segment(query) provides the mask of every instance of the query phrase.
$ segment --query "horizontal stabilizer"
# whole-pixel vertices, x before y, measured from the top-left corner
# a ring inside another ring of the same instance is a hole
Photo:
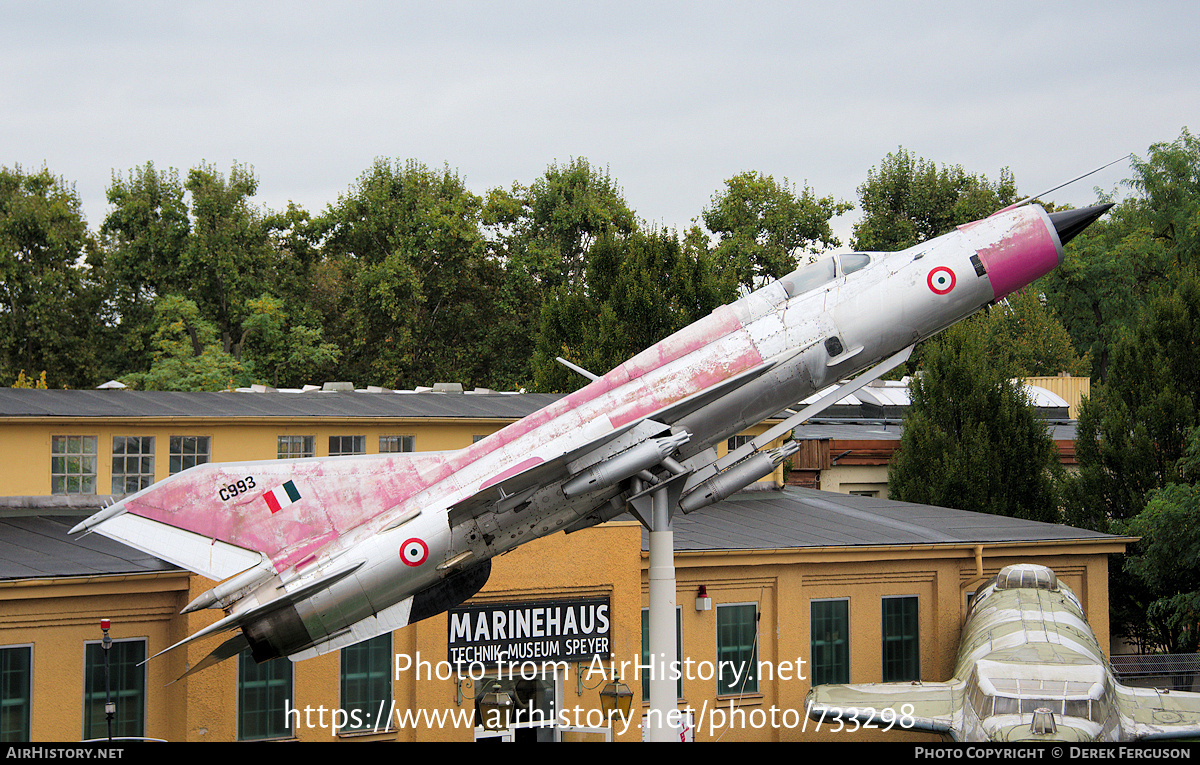
[[[1200,736],[1200,693],[1125,686],[1119,686],[1116,697],[1122,720],[1122,728],[1131,740],[1170,740]]]
[[[914,682],[910,683],[880,683],[837,685],[817,685],[809,692],[806,705],[810,720],[836,726],[839,720],[843,722],[855,721],[862,727],[889,728],[893,730],[915,730],[947,734],[957,727],[963,701],[963,683],[933,683]]]
[[[263,557],[259,552],[250,550],[160,522],[125,512],[88,529],[151,555],[214,580],[220,581],[259,564]]]

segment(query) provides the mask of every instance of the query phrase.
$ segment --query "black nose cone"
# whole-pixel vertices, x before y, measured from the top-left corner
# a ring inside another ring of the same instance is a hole
[[[1049,216],[1055,227],[1062,245],[1064,245],[1081,232],[1102,215],[1114,206],[1113,202],[1079,209],[1050,213]]]

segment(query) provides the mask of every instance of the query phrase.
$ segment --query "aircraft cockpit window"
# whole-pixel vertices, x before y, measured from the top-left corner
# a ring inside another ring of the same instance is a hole
[[[847,253],[839,256],[843,274],[850,274],[865,267],[870,263],[871,259],[870,255],[863,253]]]
[[[825,258],[794,271],[779,280],[790,299],[812,290],[834,279],[836,275],[836,266],[833,258]]]

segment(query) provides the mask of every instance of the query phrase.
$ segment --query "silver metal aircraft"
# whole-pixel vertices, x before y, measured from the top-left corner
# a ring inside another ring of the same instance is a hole
[[[868,369],[837,396],[844,396],[907,359],[913,345],[1046,274],[1061,262],[1063,243],[1106,211],[1110,204],[1049,215],[1038,205],[1008,209],[901,252],[839,254],[798,269],[688,326],[557,402],[460,451],[207,464],[176,474],[95,514],[72,530],[100,533],[220,582],[185,609],[221,608],[226,615],[177,645],[211,634],[240,630],[210,657],[216,662],[248,646],[259,662],[282,655],[297,660],[348,646],[446,610],[476,593],[488,579],[491,558],[550,532],[578,530],[612,518],[667,488],[683,513],[708,505],[766,475],[797,446],[770,447],[798,423],[834,402],[822,400],[720,459],[716,447],[729,437],[831,384]]]
[[[1046,741],[1123,741],[1179,738],[1200,736],[1200,694],[1124,686],[1115,679],[1075,593],[1044,566],[1025,564],[1006,567],[978,590],[963,628],[954,676],[950,681],[835,685],[818,685],[811,690],[805,703],[811,719],[835,726],[836,722],[942,733],[957,741],[1029,742]]]

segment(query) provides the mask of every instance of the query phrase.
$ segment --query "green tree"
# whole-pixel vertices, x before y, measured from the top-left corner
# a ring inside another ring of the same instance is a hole
[[[45,169],[28,175],[19,168],[0,168],[0,382],[10,385],[22,369],[44,370],[51,385],[58,387],[89,387],[97,383],[98,369],[93,325],[100,301],[83,263],[87,251],[94,246],[81,212],[79,199],[74,189]]]
[[[437,172],[413,161],[398,165],[379,159],[319,222],[325,232],[323,277],[342,279],[342,292],[332,291],[323,297],[328,306],[344,307],[345,317],[335,320],[338,331],[326,336],[346,352],[341,368],[349,380],[406,388],[446,380],[495,387],[496,369],[504,369],[506,349],[493,343],[502,273],[497,263],[489,259],[480,224],[482,200],[467,190],[461,178],[447,167]]]
[[[489,192],[481,218],[488,232],[489,248],[496,263],[502,264],[503,283],[497,294],[497,315],[493,330],[493,344],[508,349],[507,358],[498,359],[504,366],[501,378],[515,384],[527,384],[535,374],[530,366],[543,318],[543,304],[550,299],[564,301],[567,293],[585,294],[589,256],[593,246],[603,235],[627,236],[637,228],[636,215],[623,198],[623,191],[608,171],[592,166],[586,158],[575,158],[563,166],[553,162],[539,178],[527,186],[515,182],[510,189],[494,189]]]
[[[1195,265],[1200,241],[1200,141],[1184,127],[1178,139],[1170,143],[1158,143],[1151,146],[1146,161],[1136,157],[1130,159],[1135,175],[1127,183],[1140,193],[1133,205],[1143,219],[1153,238],[1163,244],[1169,265],[1177,267]]]
[[[1076,347],[1092,358],[1092,377],[1102,383],[1109,379],[1113,349],[1121,333],[1132,330],[1144,305],[1156,291],[1173,289],[1183,274],[1198,267],[1197,246],[1200,233],[1200,143],[1185,127],[1176,141],[1151,145],[1147,159],[1131,159],[1134,175],[1123,183],[1135,192],[1068,245],[1064,264],[1041,280],[1038,285],[1069,331]]]
[[[975,317],[953,327],[925,343],[921,371],[910,379],[910,405],[905,417],[901,444],[889,467],[889,495],[894,499],[1043,521],[1057,521],[1059,512],[1058,483],[1061,471],[1057,448],[1043,421],[1014,380],[1011,368],[988,356],[986,337],[979,327],[984,317]]]
[[[336,345],[324,341],[322,329],[310,327],[292,322],[282,300],[266,295],[250,300],[247,309],[250,316],[242,323],[243,337],[239,343],[243,355],[238,359],[253,378],[275,387],[299,387],[311,383],[319,383],[325,374],[333,369],[341,354]]]
[[[807,185],[800,192],[785,178],[781,184],[771,176],[748,171],[727,179],[724,191],[713,196],[710,206],[703,211],[702,218],[707,229],[718,237],[713,259],[723,267],[730,269],[743,289],[748,292],[785,275],[801,265],[797,255],[802,251],[814,255],[839,245],[830,225],[831,219],[853,208],[853,204],[835,201],[832,197],[817,198]]]
[[[1130,620],[1126,630],[1146,649],[1159,649],[1171,653],[1190,653],[1197,650],[1200,638],[1195,627],[1200,619],[1200,522],[1200,430],[1189,431],[1187,451],[1175,467],[1181,483],[1170,483],[1151,492],[1146,507],[1123,528],[1125,534],[1140,537],[1127,554],[1124,568],[1142,587],[1126,588],[1140,596],[1140,608]]]
[[[1108,380],[1113,348],[1120,334],[1131,328],[1144,303],[1161,279],[1162,246],[1152,238],[1147,227],[1137,222],[1127,201],[1117,206],[1106,216],[1089,227],[1066,246],[1063,264],[1034,285],[1046,296],[1049,306],[1061,319],[1075,346],[1091,359],[1090,376],[1097,382]]]
[[[1027,289],[1017,294],[1011,295],[1002,304],[992,307],[977,322],[986,343],[987,354],[1001,366],[1010,369],[1017,377],[1054,376],[1064,371],[1074,376],[1088,375],[1090,367],[1087,358],[1078,355],[1065,328],[1045,302],[1043,295],[1032,289]]]
[[[154,302],[156,329],[153,335],[154,359],[150,371],[131,373],[121,377],[124,383],[135,389],[167,391],[215,391],[248,384],[251,380],[240,362],[223,348],[216,324],[206,318],[194,301],[180,296],[171,295],[158,298]]]
[[[249,200],[256,194],[258,180],[249,166],[234,164],[227,179],[212,166],[202,164],[189,172],[185,187],[190,195],[192,230],[180,262],[179,273],[185,275],[186,283],[180,293],[196,303],[203,315],[215,325],[224,352],[236,356],[240,351],[235,347],[248,300],[268,290],[278,264],[269,237],[267,217]]]
[[[701,318],[736,296],[736,286],[730,278],[715,272],[701,233],[693,229],[681,243],[677,233],[660,230],[638,230],[629,235],[603,234],[590,249],[585,285],[582,289],[571,289],[564,285],[544,304],[533,364],[533,389],[546,392],[565,392],[579,388],[587,381],[556,362],[557,355],[600,375],[674,332]]]
[[[903,249],[951,231],[955,226],[983,218],[1016,201],[1017,195],[1014,178],[1007,168],[1001,170],[999,180],[994,183],[982,175],[970,175],[959,165],[938,167],[931,161],[916,157],[902,147],[896,152],[888,154],[878,167],[868,171],[867,181],[858,188],[862,218],[853,227],[852,248],[861,251],[889,251]]]
[[[636,216],[625,202],[622,191],[608,171],[595,168],[584,158],[574,158],[565,165],[551,164],[544,174],[527,187],[514,183],[510,190],[496,189],[490,192],[484,212],[484,223],[494,229],[496,243],[510,270],[515,276],[537,282],[547,295],[563,284],[578,287],[586,269],[588,251],[602,233],[630,234],[637,225]]]
[[[1076,446],[1079,473],[1067,483],[1065,497],[1069,523],[1087,528],[1106,530],[1114,520],[1129,519],[1141,512],[1151,491],[1179,481],[1178,465],[1185,452],[1188,431],[1200,424],[1200,338],[1200,279],[1188,273],[1172,291],[1154,296],[1134,329],[1121,335],[1112,353],[1112,369],[1106,383],[1093,387],[1092,396],[1083,402],[1077,429]]]
[[[183,185],[176,170],[159,171],[149,161],[145,166],[133,169],[127,177],[115,173],[106,196],[111,208],[99,230],[99,245],[89,256],[89,264],[97,275],[105,296],[104,337],[102,344],[106,374],[111,377],[123,372],[148,371],[152,363],[154,322],[154,301],[157,296],[185,291],[191,276],[183,271],[183,259],[191,231]]]

